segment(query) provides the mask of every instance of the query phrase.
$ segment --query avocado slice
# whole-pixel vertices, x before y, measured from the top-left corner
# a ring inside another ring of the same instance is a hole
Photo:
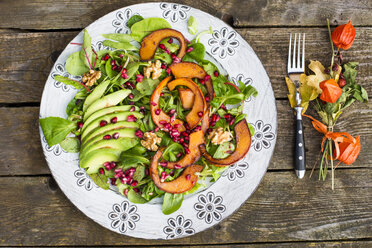
[[[138,139],[134,138],[118,138],[120,139],[102,140],[98,141],[94,143],[91,143],[91,145],[85,147],[81,150],[79,155],[80,159],[83,159],[85,155],[91,152],[91,151],[103,148],[108,148],[115,149],[123,151],[129,150],[130,149],[139,143]]]
[[[101,83],[95,88],[91,94],[89,94],[84,102],[83,107],[83,112],[85,112],[90,105],[94,102],[102,97],[106,89],[110,83],[110,81],[108,80]]]
[[[103,165],[105,162],[118,161],[120,157],[120,155],[122,151],[115,149],[101,148],[88,153],[81,161],[80,159],[80,167],[86,169],[88,174],[91,174],[98,173],[99,169],[104,167]]]
[[[104,128],[109,125],[111,119],[115,117],[117,117],[117,122],[126,121],[128,117],[128,116],[133,115],[137,118],[143,118],[143,116],[141,113],[137,112],[123,111],[125,112],[112,113],[98,118],[91,122],[82,132],[81,138],[83,142],[85,138],[85,137],[89,135],[91,132],[95,132],[97,129],[101,129]],[[100,123],[102,120],[107,121],[108,125],[107,123],[106,126],[100,127]]]
[[[108,114],[126,111],[128,111],[133,107],[135,107],[135,110],[133,110],[139,112],[139,108],[137,106],[131,105],[124,105],[122,106],[116,106],[102,109],[97,111],[91,115],[85,120],[84,121],[84,125],[82,131],[84,131],[87,126],[94,120],[102,116],[104,116]]]
[[[133,122],[118,122],[120,123],[111,124],[104,127],[101,129],[107,128],[107,130],[97,130],[97,132],[90,135],[86,137],[86,138],[82,143],[82,149],[83,149],[89,145],[98,141],[103,140],[104,135],[108,135],[112,136],[115,132],[119,134],[119,138],[125,138],[123,137],[132,138],[136,138],[135,133],[137,129],[139,126],[137,123]]]
[[[84,114],[84,119],[86,119],[95,112],[103,108],[105,108],[117,105],[119,103],[123,100],[130,94],[131,90],[125,89],[123,89],[110,94],[103,97],[95,101],[89,106]]]

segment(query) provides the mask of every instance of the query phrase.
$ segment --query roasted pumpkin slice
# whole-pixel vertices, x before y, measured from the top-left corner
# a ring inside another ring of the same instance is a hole
[[[170,193],[174,194],[178,194],[186,192],[192,189],[198,180],[198,176],[194,174],[197,172],[201,172],[204,166],[196,165],[192,165],[186,168],[179,177],[172,181],[168,182],[161,182],[158,171],[158,164],[160,159],[162,155],[162,150],[164,149],[159,149],[153,157],[150,166],[150,175],[155,185],[161,190]]]
[[[203,116],[202,120],[201,129],[204,135],[206,133],[209,127],[209,117],[210,105],[206,110]]]
[[[177,57],[181,59],[186,53],[186,48],[187,46],[186,41],[183,35],[179,32],[173,29],[161,29],[153,32],[148,35],[142,40],[141,45],[139,52],[141,60],[151,60],[153,57],[159,44],[163,39],[172,37],[178,40],[180,44],[179,53],[178,51]]]
[[[198,132],[191,133],[189,137],[189,147],[190,153],[185,155],[183,158],[178,161],[174,162],[168,162],[167,164],[167,168],[173,169],[177,165],[183,168],[193,164],[200,158],[201,154],[198,146],[201,144],[204,144],[204,135],[202,131],[196,131]]]
[[[251,135],[249,130],[247,121],[244,119],[235,125],[234,129],[236,137],[236,148],[234,152],[229,156],[223,159],[216,159],[211,156],[206,150],[206,148],[205,144],[198,145],[200,150],[205,159],[216,166],[221,167],[228,166],[233,164],[244,158],[248,152],[251,145]]]
[[[190,128],[191,129],[195,128],[201,121],[204,114],[206,104],[203,93],[202,93],[200,88],[190,79],[186,78],[180,78],[172,81],[168,83],[168,89],[171,91],[175,89],[175,87],[180,86],[184,86],[189,88],[194,93],[195,97],[193,106],[191,110],[186,116],[186,120]]]
[[[197,64],[192,62],[183,62],[179,63],[176,63],[169,66],[173,75],[177,78],[196,78],[205,80],[204,79],[207,74],[203,68]],[[205,81],[205,83],[210,99],[212,100],[215,95],[213,86],[212,81],[211,79]]]
[[[151,114],[153,121],[159,128],[163,128],[164,126],[165,125],[159,123],[165,121],[166,123],[170,123],[171,119],[166,113],[159,108],[159,101],[160,95],[163,89],[168,83],[171,79],[171,77],[169,76],[161,81],[153,93],[151,99],[150,108]],[[186,130],[183,124],[183,120],[176,119],[170,124],[173,126],[179,123],[178,128],[177,128],[179,132],[185,131]]]
[[[178,89],[180,100],[181,98],[181,103],[183,108],[186,109],[191,109],[194,103],[194,100],[195,96],[191,89],[185,88],[180,88]]]

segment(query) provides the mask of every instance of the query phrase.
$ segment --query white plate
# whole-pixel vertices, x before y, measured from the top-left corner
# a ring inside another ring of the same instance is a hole
[[[96,186],[83,170],[78,167],[78,154],[67,153],[58,145],[49,148],[41,131],[41,140],[44,153],[52,174],[61,189],[76,207],[89,217],[101,225],[113,231],[133,237],[149,239],[169,239],[182,237],[195,234],[208,228],[218,223],[238,209],[248,198],[258,186],[266,171],[273,153],[276,140],[277,120],[275,100],[270,82],[266,72],[260,61],[253,50],[241,36],[229,26],[222,21],[204,12],[184,5],[168,3],[148,3],[128,6],[110,13],[99,19],[87,27],[88,31],[92,38],[92,44],[96,50],[102,49],[103,33],[128,33],[127,21],[133,14],[139,14],[145,18],[150,17],[164,17],[176,29],[182,32],[190,41],[193,37],[187,32],[187,21],[190,16],[194,16],[199,22],[199,31],[209,29],[210,25],[215,32],[201,37],[201,42],[205,45],[207,53],[214,58],[229,75],[234,82],[240,81],[254,86],[258,91],[257,98],[248,99],[244,109],[248,122],[254,126],[256,131],[252,141],[252,146],[248,154],[243,160],[229,168],[216,183],[202,191],[186,197],[180,209],[171,215],[164,215],[161,211],[161,203],[155,202],[141,205],[131,203],[124,197],[111,190],[106,191]],[[67,104],[77,92],[74,88],[58,82],[53,79],[56,74],[78,79],[67,74],[64,64],[70,54],[79,50],[79,46],[69,44],[58,58],[47,80],[42,97],[40,112],[40,118],[51,116],[67,117],[65,112]],[[84,40],[82,32],[71,41],[79,44]]]

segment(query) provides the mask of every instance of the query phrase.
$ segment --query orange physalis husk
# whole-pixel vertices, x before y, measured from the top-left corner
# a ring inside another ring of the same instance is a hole
[[[304,115],[312,120],[312,124],[315,129],[319,132],[324,134],[322,142],[322,150],[323,152],[324,143],[327,138],[334,141],[335,147],[334,153],[335,155],[334,160],[338,159],[340,163],[336,167],[342,162],[343,163],[349,165],[353,163],[359,155],[361,147],[360,140],[360,136],[355,137],[357,138],[352,137],[349,133],[345,132],[334,132],[328,131],[327,126],[322,123],[314,118],[308,115]]]
[[[319,86],[322,90],[322,92],[320,96],[320,99],[326,102],[330,103],[334,103],[338,100],[342,93],[342,90],[334,79],[327,79],[329,80],[322,81],[319,85]]]
[[[346,24],[344,24],[337,27],[335,29],[332,33],[332,40],[336,47],[346,50],[348,50],[352,45],[355,38],[356,33],[355,29],[351,23],[350,21]]]

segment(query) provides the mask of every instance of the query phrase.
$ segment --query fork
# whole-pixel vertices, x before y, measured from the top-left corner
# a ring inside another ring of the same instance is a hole
[[[305,63],[305,34],[298,33],[294,35],[293,49],[292,51],[292,34],[290,34],[289,47],[288,58],[287,73],[289,77],[294,84],[296,88],[296,105],[295,109],[296,113],[296,129],[295,152],[295,171],[298,178],[303,178],[305,174],[306,169],[305,154],[304,138],[302,121],[302,117],[301,96],[299,91],[300,85],[300,74],[304,73]],[[301,47],[301,35],[302,37],[302,50]],[[296,43],[298,43],[297,46],[297,54],[296,51]]]

